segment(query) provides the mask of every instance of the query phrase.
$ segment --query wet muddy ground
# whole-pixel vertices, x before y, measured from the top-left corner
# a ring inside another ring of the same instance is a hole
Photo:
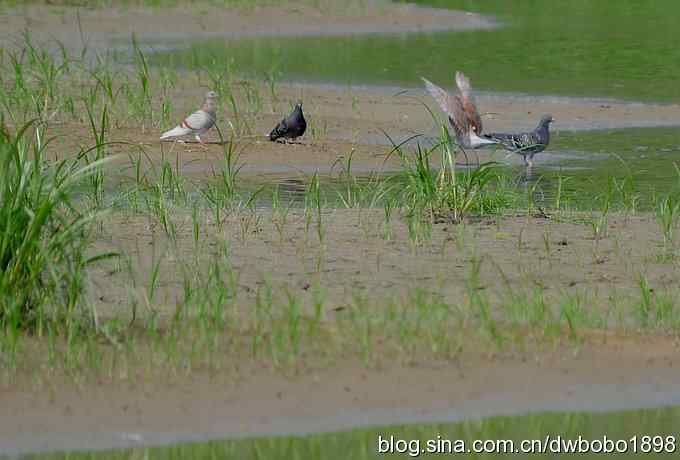
[[[258,113],[234,113],[223,100],[218,117],[218,126],[225,141],[232,141],[233,126],[240,116],[245,127],[233,139],[244,174],[289,174],[294,178],[300,173],[330,173],[338,170],[337,160],[348,159],[351,153],[353,173],[361,174],[401,170],[399,156],[392,153],[394,145],[408,140],[405,150],[411,150],[419,143],[427,148],[437,143],[443,115],[421,89],[374,88],[362,87],[343,88],[325,85],[280,84],[275,101],[268,97]],[[552,127],[553,140],[559,139],[560,131],[575,131],[640,127],[675,126],[680,124],[680,105],[643,104],[608,100],[502,95],[479,95],[478,100],[486,132],[518,132],[533,129],[542,114],[551,113],[556,120]],[[189,144],[158,142],[159,133],[172,126],[144,127],[131,123],[113,128],[109,141],[133,144],[112,146],[111,153],[124,153],[119,163],[126,164],[129,153],[136,154],[135,144],[142,148],[153,162],[160,163],[164,158],[180,164],[182,172],[199,176],[222,164],[224,148],[216,144],[221,140],[215,128],[204,137],[206,141],[216,143],[203,148],[188,138]],[[269,132],[290,110],[296,100],[301,100],[308,123],[307,133],[296,144],[271,143],[267,137]],[[88,125],[66,121],[51,125],[51,133],[57,137],[50,150],[60,156],[65,152],[77,152],[77,148],[93,145]],[[177,87],[172,99],[178,124],[183,114],[190,113],[200,105],[204,90],[186,82]],[[502,150],[482,149],[458,157],[459,163],[475,164],[491,160],[520,165],[521,157]],[[568,153],[549,149],[535,157],[537,166],[554,163],[565,158]],[[423,104],[427,104],[439,119],[435,121]]]

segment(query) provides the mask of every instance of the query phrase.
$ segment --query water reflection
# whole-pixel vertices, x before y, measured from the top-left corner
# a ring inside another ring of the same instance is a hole
[[[617,458],[639,458],[644,441],[646,454],[653,458],[675,458],[680,447],[677,443],[677,428],[680,424],[680,408],[664,408],[605,413],[545,413],[511,417],[497,417],[456,423],[397,426],[355,430],[347,432],[320,434],[301,437],[279,437],[198,443],[156,448],[125,449],[98,453],[62,453],[43,456],[24,456],[23,460],[31,460],[39,458],[80,460],[183,459],[246,459],[363,460],[389,458],[408,458],[408,453],[380,453],[378,439],[404,440],[425,447],[428,441],[440,439],[454,441],[471,447],[474,440],[506,440],[519,446],[522,440],[561,440],[565,441],[583,439],[589,441],[609,439],[630,443],[627,449],[613,452]],[[531,453],[524,457],[513,451],[505,453],[478,453],[473,458],[554,458],[557,454],[547,447],[545,453]],[[421,450],[412,455],[423,458],[439,458],[447,452],[425,453]],[[578,458],[603,458],[602,452],[578,454]]]

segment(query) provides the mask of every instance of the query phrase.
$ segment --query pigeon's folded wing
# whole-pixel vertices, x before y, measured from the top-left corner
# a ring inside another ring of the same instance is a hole
[[[301,108],[296,106],[294,110],[284,121],[286,126],[286,130],[291,132],[291,134],[300,135],[305,132],[306,126],[306,121],[302,112]]]
[[[521,146],[519,149],[520,153],[524,152],[529,153],[537,153],[544,150],[546,146],[545,142],[541,138],[537,132],[532,132],[530,133],[526,133],[521,136],[520,141]]]
[[[495,133],[486,135],[485,137],[498,141],[507,150],[519,153],[530,153],[536,149],[543,147],[540,140],[536,134],[532,132],[532,133],[507,134],[505,133]]]
[[[209,113],[202,110],[198,110],[192,114],[187,117],[184,121],[184,125],[189,128],[195,131],[204,131],[212,127],[214,123],[214,119]]]

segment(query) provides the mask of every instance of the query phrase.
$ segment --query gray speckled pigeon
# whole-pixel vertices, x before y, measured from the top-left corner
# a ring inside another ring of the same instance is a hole
[[[549,143],[550,139],[549,126],[554,120],[552,115],[543,115],[538,125],[534,130],[530,132],[514,134],[492,133],[484,136],[500,143],[505,149],[522,155],[525,163],[529,167],[533,166],[533,159],[534,155],[545,150]]]
[[[465,148],[479,148],[488,145],[498,143],[485,137],[480,137],[482,133],[482,122],[473,97],[470,83],[468,78],[461,72],[456,72],[456,82],[458,89],[458,94],[452,95],[442,88],[421,77],[424,82],[427,90],[439,105],[444,112],[448,115],[449,121],[454,130],[458,144]]]
[[[290,115],[279,122],[275,128],[271,132],[269,136],[271,141],[275,141],[280,138],[294,140],[299,137],[300,137],[305,133],[307,125],[302,109],[302,103],[298,102]]]
[[[198,142],[204,144],[200,136],[213,127],[216,121],[216,102],[217,94],[212,91],[205,94],[205,100],[201,108],[187,117],[176,127],[162,134],[160,140],[170,139],[193,134]]]

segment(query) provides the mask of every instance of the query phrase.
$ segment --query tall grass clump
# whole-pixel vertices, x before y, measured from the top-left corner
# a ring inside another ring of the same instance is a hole
[[[235,135],[233,131],[229,140],[225,140],[221,131],[216,127],[222,147],[222,157],[221,168],[218,170],[213,169],[211,181],[206,186],[201,189],[201,193],[208,202],[215,213],[216,221],[220,222],[223,209],[232,207],[238,203],[239,199],[238,180],[238,176],[244,164],[239,162],[239,154],[236,147]]]
[[[30,327],[43,325],[48,312],[68,313],[80,305],[84,287],[84,268],[100,257],[88,255],[88,229],[99,214],[78,211],[74,198],[75,187],[82,183],[106,161],[96,161],[82,167],[77,160],[48,163],[43,156],[45,147],[44,128],[30,121],[13,134],[3,123],[0,128],[0,327],[5,331],[17,332]]]
[[[680,201],[676,196],[668,195],[658,200],[655,208],[657,221],[661,228],[663,236],[664,246],[667,255],[673,254],[674,238],[680,217]]]
[[[494,162],[482,163],[475,167],[458,171],[456,165],[457,150],[463,151],[453,143],[447,129],[443,126],[439,143],[431,148],[423,148],[419,143],[413,155],[405,151],[403,147],[404,143],[398,145],[393,142],[393,151],[400,157],[405,173],[405,185],[403,189],[403,200],[410,215],[425,215],[433,219],[446,218],[455,223],[461,222],[469,213],[484,214],[496,213],[509,206],[516,200],[512,192],[497,170]],[[432,167],[432,159],[438,151],[441,155],[439,168]]]
[[[673,254],[674,238],[680,219],[680,195],[676,192],[655,200],[655,214],[662,231],[665,251],[669,254]],[[676,163],[675,166],[680,180],[680,169]]]

